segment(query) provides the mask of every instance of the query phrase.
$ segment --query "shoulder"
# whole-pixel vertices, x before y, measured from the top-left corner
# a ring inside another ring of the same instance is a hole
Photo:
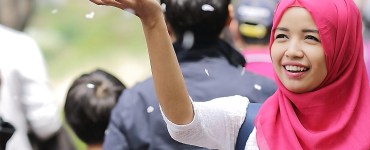
[[[141,81],[135,84],[131,87],[126,89],[123,91],[121,96],[125,95],[130,96],[137,95],[141,95],[146,96],[155,94],[154,87],[153,79],[151,76],[143,81]]]
[[[147,107],[150,105],[155,105],[152,103],[156,103],[156,97],[152,78],[151,77],[139,83],[138,83],[131,87],[124,90],[119,97],[119,99],[118,103],[116,107],[117,107],[119,113],[124,112],[121,110],[130,110],[134,111],[138,110],[135,108],[143,107]]]
[[[138,83],[131,87],[124,90],[119,97],[118,103],[117,104],[112,111],[111,116],[111,122],[112,122],[121,129],[122,129],[128,126],[132,126],[141,127],[141,130],[145,130],[149,120],[150,115],[154,112],[159,112],[159,105],[156,99],[156,96],[154,91],[154,87],[152,85],[152,79],[150,78],[142,82]],[[136,131],[126,131],[129,133],[133,133]],[[162,118],[159,114],[157,118]]]
[[[276,82],[266,77],[259,75],[256,74],[246,70],[245,73],[243,82],[238,83],[240,84],[244,84],[249,92],[248,95],[246,95],[250,100],[252,102],[263,102],[269,97],[277,90],[277,87]]]
[[[250,82],[256,83],[266,86],[272,87],[276,89],[276,86],[275,81],[269,78],[252,72],[247,70],[245,70],[244,77]]]
[[[17,55],[22,56],[18,54],[21,52],[24,56],[38,54],[34,52],[38,52],[39,54],[39,48],[36,41],[33,38],[26,34],[22,32],[17,31],[7,27],[3,26],[0,25],[0,41],[6,41],[1,43],[0,47],[5,50],[9,53],[11,52]]]
[[[34,43],[35,41],[28,35],[22,32],[14,30],[5,26],[0,25],[0,36],[1,34],[0,38],[10,42],[11,43],[29,43]]]
[[[264,76],[256,74],[250,71],[246,70],[245,71],[245,78],[249,79],[247,80],[253,82],[253,83],[257,83],[265,86],[271,87],[276,89],[276,86],[275,81],[268,78]]]

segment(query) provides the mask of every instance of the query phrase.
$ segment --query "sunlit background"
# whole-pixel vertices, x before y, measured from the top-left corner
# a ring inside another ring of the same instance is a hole
[[[110,7],[97,6],[87,0],[38,0],[36,8],[28,26],[24,31],[34,37],[40,46],[44,55],[52,87],[61,107],[63,107],[66,92],[72,81],[82,73],[90,71],[97,68],[101,68],[115,75],[129,87],[136,83],[141,81],[150,75],[150,69],[148,57],[145,55],[146,49],[145,41],[140,22],[136,16],[124,11]],[[79,150],[85,149],[85,145],[74,136],[74,140],[77,144]]]

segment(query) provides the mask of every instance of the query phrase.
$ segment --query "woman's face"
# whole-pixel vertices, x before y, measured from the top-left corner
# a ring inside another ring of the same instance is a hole
[[[327,75],[327,71],[324,53],[317,27],[308,11],[306,9],[299,7],[291,7],[286,10],[279,23],[274,34],[274,42],[272,43],[271,52],[274,68],[278,76],[282,83],[289,91],[297,93],[302,93],[314,90],[314,89],[320,85]]]

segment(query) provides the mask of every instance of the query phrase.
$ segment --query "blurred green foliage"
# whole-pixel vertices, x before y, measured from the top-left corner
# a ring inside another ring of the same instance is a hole
[[[70,0],[60,4],[42,3],[38,4],[31,21],[26,30],[39,43],[45,58],[48,71],[52,83],[61,82],[70,76],[76,76],[90,68],[103,67],[107,68],[111,71],[119,66],[123,59],[129,57],[134,57],[141,58],[146,51],[145,41],[141,25],[137,17],[127,12],[110,7],[106,7],[96,6],[87,0],[77,1]],[[71,134],[77,146],[78,150],[82,150],[86,149],[86,145],[81,142],[74,134]],[[90,15],[94,13],[93,18],[87,18],[86,15]],[[58,98],[63,100],[63,97]]]
[[[140,55],[145,52],[146,47],[142,30],[141,25],[138,18],[132,14],[112,7],[104,7],[96,6],[87,0],[81,1],[67,1],[63,4],[56,6],[50,4],[38,5],[35,14],[27,31],[36,38],[42,49],[47,63],[50,76],[52,80],[56,80],[61,79],[67,75],[72,71],[85,66],[90,66],[94,64],[107,64],[118,65],[116,60],[118,60],[120,55],[127,54],[134,55]],[[94,13],[94,17],[90,19],[84,17],[92,12]]]

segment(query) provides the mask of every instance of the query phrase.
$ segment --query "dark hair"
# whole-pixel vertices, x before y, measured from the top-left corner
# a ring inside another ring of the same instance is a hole
[[[124,84],[118,79],[112,75],[102,70],[98,69],[90,73],[82,75],[75,80],[69,89],[66,98],[65,106],[64,108],[66,121],[81,140],[87,144],[99,144],[103,142],[105,131],[109,122],[110,116],[111,111],[116,104],[121,93],[126,88]]]
[[[228,9],[228,5],[230,4],[230,0],[161,0],[161,4],[165,4],[165,8],[164,13],[167,20],[173,28],[176,38],[181,40],[186,32],[192,32],[196,40],[199,38],[210,38],[214,39],[218,38],[222,31],[226,23],[229,14]]]

